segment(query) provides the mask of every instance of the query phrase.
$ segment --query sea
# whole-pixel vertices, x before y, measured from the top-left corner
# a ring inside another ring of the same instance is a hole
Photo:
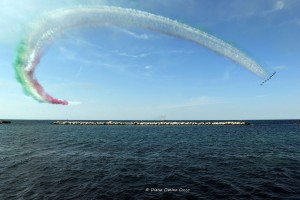
[[[95,199],[105,200],[158,199],[252,199],[300,199],[300,125],[295,124],[298,120],[266,120],[248,121],[252,125],[244,126],[125,126],[51,125],[49,121],[19,120],[12,120],[11,124],[0,124],[0,200],[6,200],[23,199],[28,200],[51,199],[55,200],[68,199],[80,199],[84,200]]]

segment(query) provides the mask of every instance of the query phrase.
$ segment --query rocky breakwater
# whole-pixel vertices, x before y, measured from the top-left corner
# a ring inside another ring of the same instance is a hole
[[[54,121],[56,122],[51,122],[51,124],[58,125],[172,125],[176,126],[189,125],[208,126],[211,125],[216,126],[235,125],[250,125],[250,123],[249,122],[237,121],[224,121],[214,122],[210,122],[204,121],[206,122],[190,121],[192,122],[184,121],[130,121],[132,122],[126,121],[109,121],[105,122],[101,121],[102,122],[90,121]]]
[[[10,121],[1,121],[0,119],[0,124],[10,124],[12,122]]]

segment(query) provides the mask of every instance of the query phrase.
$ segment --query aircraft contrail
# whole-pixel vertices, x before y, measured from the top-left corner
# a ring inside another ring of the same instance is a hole
[[[58,99],[53,97],[47,93],[35,77],[34,73],[47,46],[65,31],[71,29],[92,26],[99,26],[110,25],[127,28],[134,27],[150,30],[192,41],[224,56],[230,59],[264,79],[269,76],[268,72],[260,65],[244,53],[220,39],[205,32],[162,16],[152,14],[142,11],[126,8],[106,6],[81,6],[56,10],[49,13],[44,16],[30,27],[28,33],[20,43],[16,59],[14,65],[17,79],[23,87],[26,94],[31,96],[40,102],[46,102],[56,104],[68,105],[70,102]]]

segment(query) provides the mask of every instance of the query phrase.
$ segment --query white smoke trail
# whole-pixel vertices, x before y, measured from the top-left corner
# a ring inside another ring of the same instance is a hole
[[[69,100],[68,105],[75,106],[81,105],[81,102],[71,101],[70,102]]]
[[[77,7],[69,9],[63,9],[52,12],[45,17],[40,25],[36,27],[32,35],[31,44],[32,49],[38,49],[43,48],[44,45],[57,37],[57,35],[67,29],[85,26],[92,26],[111,25],[123,27],[136,27],[148,29],[159,32],[180,37],[195,42],[208,48],[229,58],[256,74],[264,78],[269,74],[257,63],[242,52],[222,40],[197,29],[167,18],[136,10],[116,7],[108,7],[104,6],[102,7]]]
[[[125,8],[102,6],[89,6],[85,7],[76,7],[65,9],[60,9],[47,14],[38,22],[33,25],[29,31],[29,34],[24,41],[26,52],[21,59],[27,61],[22,64],[24,68],[23,70],[15,70],[19,73],[31,73],[31,78],[38,64],[39,63],[35,60],[40,58],[46,47],[64,31],[70,29],[91,26],[98,26],[111,25],[121,27],[136,27],[150,30],[178,37],[189,40],[206,47],[230,59],[254,73],[262,78],[266,78],[268,75],[267,71],[244,53],[218,38],[199,30],[173,20],[160,16],[141,11]],[[23,84],[23,83],[33,85],[30,78],[21,82],[26,90],[27,87],[27,92],[34,93],[33,89]],[[21,74],[18,74],[19,77],[28,77]],[[37,93],[35,92],[34,96],[37,97]],[[44,92],[38,92],[39,94]]]

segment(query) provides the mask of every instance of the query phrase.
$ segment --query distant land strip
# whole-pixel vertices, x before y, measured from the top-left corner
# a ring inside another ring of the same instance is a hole
[[[56,122],[51,122],[51,124],[56,125],[143,125],[172,125],[176,126],[183,125],[193,125],[206,126],[211,125],[215,126],[232,125],[250,125],[250,123],[249,122],[237,121],[221,121],[207,122],[187,121],[129,121],[124,121],[126,122],[120,121],[109,121],[105,122],[87,121],[54,121]]]
[[[0,120],[0,124],[10,124],[12,122],[10,121],[4,121]]]

